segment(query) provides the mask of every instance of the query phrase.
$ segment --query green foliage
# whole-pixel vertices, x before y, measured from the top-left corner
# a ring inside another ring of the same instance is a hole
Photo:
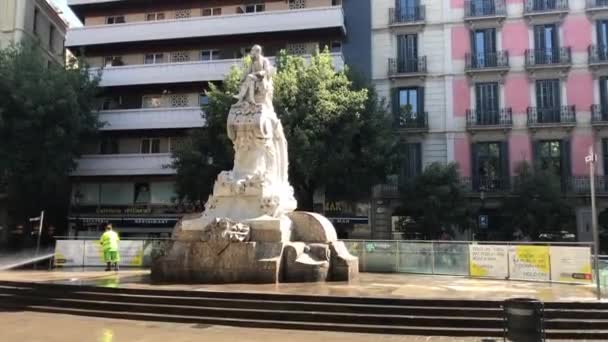
[[[528,162],[522,162],[517,166],[514,180],[512,196],[505,199],[504,208],[504,215],[509,218],[508,225],[504,230],[513,231],[519,227],[525,235],[529,235],[533,239],[537,239],[540,232],[552,232],[564,230],[568,231],[575,226],[575,217],[573,209],[567,200],[563,197],[560,179],[554,171],[538,169],[534,170]]]
[[[27,45],[10,47],[0,51],[0,173],[9,184],[8,189],[9,202],[15,219],[22,220],[46,208],[51,218],[65,216],[69,191],[68,174],[75,166],[74,159],[80,155],[83,140],[95,134],[100,125],[97,117],[95,100],[99,78],[90,78],[88,68],[75,62],[67,69],[57,65],[47,66],[47,62],[37,47]]]
[[[289,147],[290,179],[301,208],[312,209],[312,196],[316,188],[325,188],[329,195],[345,199],[360,197],[367,193],[372,185],[383,180],[391,163],[396,138],[391,130],[391,120],[375,93],[367,85],[355,85],[350,81],[346,71],[335,72],[330,54],[326,51],[311,57],[310,63],[301,57],[288,55],[282,51],[277,60],[277,68],[274,80],[274,107],[283,124]],[[221,86],[213,86],[208,93],[210,105],[206,107],[208,127],[194,133],[192,143],[174,154],[178,175],[178,193],[183,196],[205,200],[219,171],[232,168],[233,148],[226,135],[226,119],[230,106],[235,101],[230,95],[237,93],[242,69],[234,68]],[[205,161],[210,155],[215,162],[210,168]]]
[[[473,225],[471,218],[471,209],[465,195],[465,190],[461,182],[457,164],[453,163],[446,165],[438,163],[432,163],[419,176],[403,185],[402,192],[402,207],[400,211],[402,215],[410,217],[419,231],[431,239],[437,239],[441,231],[451,232],[454,227],[463,230]]]

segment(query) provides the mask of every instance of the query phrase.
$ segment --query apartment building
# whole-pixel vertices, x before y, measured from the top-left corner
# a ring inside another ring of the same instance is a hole
[[[457,162],[468,188],[470,200],[479,206],[480,213],[488,218],[488,231],[498,225],[501,219],[498,208],[503,197],[509,193],[516,166],[523,160],[555,170],[562,182],[563,193],[576,206],[578,237],[582,242],[591,240],[588,167],[583,160],[592,144],[599,157],[599,213],[608,208],[608,189],[605,176],[608,171],[608,86],[608,2],[600,0],[453,0],[444,2],[428,0],[377,0],[372,8],[372,77],[380,92],[392,103],[396,128],[403,135],[404,165],[400,177],[413,177],[431,162]],[[396,186],[387,185],[376,187],[372,204],[374,237],[391,238],[390,215],[396,201]]]
[[[113,222],[124,235],[169,234],[177,220],[185,213],[202,209],[198,205],[178,203],[174,188],[175,170],[171,168],[171,151],[183,141],[189,130],[206,125],[201,106],[209,101],[204,93],[210,82],[221,82],[233,65],[238,65],[253,44],[260,44],[271,61],[282,48],[293,54],[308,55],[320,48],[329,47],[337,68],[344,67],[344,51],[349,50],[359,54],[352,61],[365,73],[369,65],[357,44],[370,47],[369,31],[359,30],[359,35],[347,36],[345,12],[356,12],[362,4],[337,0],[271,0],[249,1],[236,0],[174,1],[148,0],[69,0],[68,4],[83,23],[83,27],[71,29],[66,44],[73,53],[86,59],[94,70],[102,70],[103,103],[100,113],[104,125],[100,140],[86,146],[87,151],[78,162],[78,167],[73,173],[73,195],[69,217],[72,234],[95,234],[100,223]]]

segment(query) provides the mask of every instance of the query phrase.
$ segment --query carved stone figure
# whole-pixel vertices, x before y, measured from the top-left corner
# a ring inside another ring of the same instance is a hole
[[[254,45],[251,50],[250,54],[251,58],[251,63],[242,77],[241,82],[240,92],[234,96],[238,101],[237,104],[240,104],[244,102],[251,104],[259,103],[267,106],[272,107],[273,86],[272,79],[273,68],[269,60],[262,55],[262,48],[258,45]]]

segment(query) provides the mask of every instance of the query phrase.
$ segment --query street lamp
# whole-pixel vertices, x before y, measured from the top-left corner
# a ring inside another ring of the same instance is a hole
[[[595,164],[597,161],[597,156],[594,152],[593,145],[589,147],[589,154],[585,158],[585,162],[589,164],[590,182],[590,189],[592,216],[592,225],[594,253],[594,264],[598,299],[601,299],[600,275],[599,266],[599,239],[597,223],[597,214],[595,194]]]

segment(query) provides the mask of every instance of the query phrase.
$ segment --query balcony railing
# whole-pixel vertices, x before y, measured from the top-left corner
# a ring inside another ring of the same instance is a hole
[[[498,51],[496,52],[489,52],[473,54],[469,53],[465,54],[465,69],[469,71],[483,70],[492,69],[509,69],[509,56],[508,51]]]
[[[592,65],[595,64],[601,64],[608,63],[608,46],[602,45],[590,45],[588,48],[588,64]]]
[[[590,9],[595,9],[608,8],[608,0],[587,0],[586,4],[586,8],[589,10]]]
[[[119,154],[97,155],[83,155],[77,162],[77,168],[70,174],[73,176],[114,176],[137,175],[173,175],[177,172],[169,166],[172,162],[172,156],[168,153],[161,153],[157,154]]]
[[[389,24],[392,25],[405,24],[412,23],[421,22],[425,20],[425,6],[421,5],[415,6],[401,7],[393,8],[389,8]]]
[[[590,195],[590,176],[571,176],[567,185],[567,190],[572,193],[584,195]],[[603,175],[595,176],[595,189],[597,193],[606,195],[608,192],[608,176]]]
[[[562,48],[542,49],[527,49],[525,52],[525,61],[526,67],[543,67],[555,65],[566,66],[570,65],[572,62],[571,51],[571,47],[560,47]]]
[[[547,108],[528,107],[527,111],[528,121],[528,126],[532,127],[543,126],[552,126],[556,125],[560,126],[572,126],[576,124],[576,115],[575,106],[563,106]]]
[[[187,128],[202,127],[206,124],[200,107],[178,107],[176,108],[153,108],[131,109],[105,110],[99,112],[99,120],[106,124],[100,129],[104,131],[111,131],[141,129],[156,129]]]
[[[524,14],[535,14],[555,12],[563,12],[568,11],[569,7],[568,0],[525,0],[524,7]]]
[[[389,74],[394,76],[408,74],[418,74],[427,72],[427,65],[426,56],[422,56],[417,58],[401,59],[389,58],[388,63]]]
[[[493,110],[473,109],[466,110],[466,125],[468,129],[478,129],[501,128],[508,128],[512,127],[512,108],[504,108],[502,109]]]
[[[424,131],[428,130],[428,114],[425,112],[420,112],[418,113],[402,113],[396,115],[396,124],[398,129],[403,130],[409,130]]]
[[[465,177],[461,178],[461,183],[464,187],[467,192],[482,192],[490,193],[507,192],[511,191],[511,179],[508,177],[477,176],[476,176],[472,177]]]
[[[600,105],[595,104],[591,106],[591,124],[594,125],[608,125],[608,110]]]
[[[464,5],[465,13],[465,18],[495,17],[498,16],[506,16],[506,9],[504,0],[466,0]]]

